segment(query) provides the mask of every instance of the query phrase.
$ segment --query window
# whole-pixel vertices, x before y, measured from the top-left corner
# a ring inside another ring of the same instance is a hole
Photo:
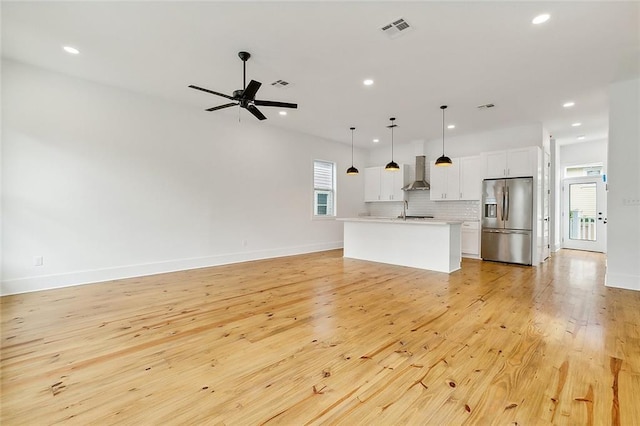
[[[335,216],[335,163],[318,160],[314,160],[314,216],[325,217],[331,217]]]
[[[565,170],[565,177],[568,178],[588,176],[597,176],[603,174],[603,166],[598,164],[594,165],[589,165],[566,167]]]

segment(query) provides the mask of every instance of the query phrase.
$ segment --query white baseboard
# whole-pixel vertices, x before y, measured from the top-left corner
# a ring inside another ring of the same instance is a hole
[[[343,241],[331,242],[292,247],[200,257],[196,258],[180,259],[145,264],[131,265],[50,275],[27,277],[2,281],[0,288],[0,296],[38,291],[114,280],[207,267],[264,259],[281,257],[343,248]]]
[[[616,273],[612,274],[608,270],[605,275],[605,286],[610,287],[617,288],[640,291],[640,276],[635,275],[623,274]]]

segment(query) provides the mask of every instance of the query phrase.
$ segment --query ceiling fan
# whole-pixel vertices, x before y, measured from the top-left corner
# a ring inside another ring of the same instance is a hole
[[[256,106],[263,106],[287,108],[297,108],[297,104],[274,101],[260,100],[256,100],[255,96],[258,90],[261,86],[260,82],[253,80],[250,81],[249,85],[246,85],[246,62],[251,56],[249,52],[242,51],[237,54],[243,62],[243,89],[235,90],[231,96],[193,85],[189,85],[188,87],[232,100],[233,102],[206,109],[206,111],[214,111],[238,105],[242,108],[246,109],[257,118],[265,121],[266,117],[261,113]]]

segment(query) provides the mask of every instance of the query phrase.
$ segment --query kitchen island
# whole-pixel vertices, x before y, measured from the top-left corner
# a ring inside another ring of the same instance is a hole
[[[344,257],[411,267],[449,273],[460,269],[461,259],[461,221],[453,221],[433,219],[416,219],[359,217],[338,219],[344,222]]]

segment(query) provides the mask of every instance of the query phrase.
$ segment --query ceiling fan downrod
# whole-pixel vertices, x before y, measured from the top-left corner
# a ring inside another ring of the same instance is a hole
[[[246,88],[246,62],[251,56],[249,52],[244,51],[240,51],[238,54],[239,58],[243,61],[243,92]]]

